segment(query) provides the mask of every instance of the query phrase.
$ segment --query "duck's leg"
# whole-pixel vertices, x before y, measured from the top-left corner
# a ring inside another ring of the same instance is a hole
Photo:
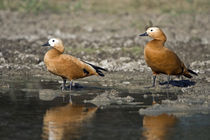
[[[74,81],[70,80],[69,89],[70,93],[69,94],[69,103],[73,104],[72,103],[71,92],[72,88],[73,82]]]
[[[184,79],[182,75],[181,74],[181,79],[183,82]]]
[[[152,87],[155,87],[156,83],[156,77],[158,73],[157,73],[153,71],[153,80]]]
[[[156,74],[154,74],[153,77],[153,82],[152,87],[155,87],[156,78]]]
[[[144,87],[147,88],[151,88],[155,87],[156,79],[157,73],[153,72],[153,77],[152,86]]]
[[[71,79],[69,86],[69,90],[71,91],[72,90],[73,82]]]
[[[156,104],[156,103],[153,93],[152,95],[152,105],[155,104]]]
[[[66,84],[66,78],[63,78],[62,76],[63,82],[61,86],[62,91],[63,91],[67,88],[65,86]]]
[[[167,80],[167,86],[165,87],[169,88],[170,80],[170,76],[169,74],[167,78],[168,82]]]

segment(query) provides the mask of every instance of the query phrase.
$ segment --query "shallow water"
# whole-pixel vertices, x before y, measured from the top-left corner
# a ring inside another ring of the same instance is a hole
[[[0,140],[9,140],[14,139],[18,140],[29,139],[47,139],[54,140],[60,139],[64,140],[77,139],[91,140],[106,139],[114,140],[118,139],[127,140],[146,139],[150,140],[185,139],[195,140],[200,139],[210,139],[210,114],[201,114],[181,115],[179,116],[163,114],[156,116],[139,115],[139,108],[145,108],[152,105],[153,101],[159,102],[163,99],[176,100],[176,93],[161,93],[153,98],[150,92],[146,97],[145,94],[129,93],[121,88],[113,90],[118,92],[118,96],[117,101],[110,104],[102,105],[98,106],[91,103],[84,103],[84,100],[90,100],[104,93],[112,93],[112,87],[100,87],[94,86],[94,81],[84,84],[83,88],[76,89],[72,90],[71,95],[73,104],[69,103],[69,92],[62,92],[58,90],[59,86],[59,82],[43,81],[39,79],[33,79],[27,78],[24,80],[2,80],[1,84],[0,97]],[[134,98],[131,102],[118,102],[122,99],[127,96]]]

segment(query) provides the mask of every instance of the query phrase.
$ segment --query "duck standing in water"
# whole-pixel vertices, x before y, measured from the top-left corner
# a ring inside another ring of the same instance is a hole
[[[71,91],[72,84],[72,80],[82,78],[93,75],[100,76],[104,77],[103,76],[105,75],[101,72],[104,71],[108,71],[105,69],[80,60],[70,55],[64,54],[64,48],[63,44],[61,40],[56,38],[52,38],[45,44],[42,46],[48,46],[53,47],[45,54],[44,58],[44,62],[46,66],[48,71],[58,76],[62,77],[63,81],[62,88],[62,90],[65,90],[66,88],[65,84],[67,79],[70,80],[70,89]]]
[[[191,70],[186,68],[184,64],[175,53],[171,50],[165,47],[164,45],[166,41],[166,36],[160,28],[156,27],[151,27],[147,29],[145,33],[144,33],[139,36],[148,36],[154,39],[150,41],[146,44],[146,45],[144,49],[144,58],[148,66],[152,69],[153,75],[153,82],[152,87],[155,87],[155,82],[157,73],[158,74],[164,74],[168,75],[168,83],[167,87],[169,86],[170,76],[171,75],[176,75],[178,76],[183,75],[188,78],[192,78],[192,76],[190,74],[198,75],[196,73]]]

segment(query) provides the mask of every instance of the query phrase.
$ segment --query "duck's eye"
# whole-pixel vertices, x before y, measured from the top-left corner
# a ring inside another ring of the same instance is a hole
[[[151,29],[151,33],[153,30],[154,29]]]
[[[55,42],[55,40],[52,40],[52,42]]]

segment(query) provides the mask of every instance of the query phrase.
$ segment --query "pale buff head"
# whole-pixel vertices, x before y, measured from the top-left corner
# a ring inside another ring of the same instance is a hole
[[[61,40],[57,38],[53,38],[49,39],[49,41],[45,44],[42,46],[49,46],[54,48],[60,52],[63,53],[64,52],[64,48],[63,44]]]
[[[144,34],[139,35],[142,36],[149,36],[154,39],[159,40],[166,41],[166,37],[162,30],[160,28],[156,27],[149,27]]]

